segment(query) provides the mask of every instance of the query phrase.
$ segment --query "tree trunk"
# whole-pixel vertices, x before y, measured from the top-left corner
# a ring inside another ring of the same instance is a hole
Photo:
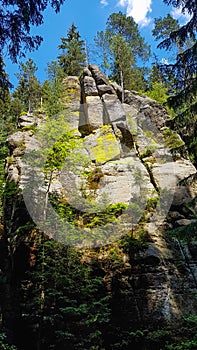
[[[124,86],[123,73],[121,68],[120,73],[120,77],[122,92],[122,103],[124,103]]]

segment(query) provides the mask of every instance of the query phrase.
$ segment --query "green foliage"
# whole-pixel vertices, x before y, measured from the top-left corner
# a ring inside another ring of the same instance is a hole
[[[126,204],[120,202],[120,203],[115,204],[111,204],[107,206],[104,205],[104,209],[103,207],[96,204],[94,206],[94,211],[92,214],[86,213],[84,214],[83,219],[86,227],[90,227],[92,228],[98,226],[102,226],[113,222],[126,210],[127,206]]]
[[[197,317],[196,315],[192,315],[184,318],[184,320],[182,326],[179,331],[177,330],[178,335],[177,333],[173,334],[175,332],[172,332],[173,336],[170,344],[165,347],[166,350],[195,350],[197,346]]]
[[[9,90],[12,86],[8,81],[8,76],[5,70],[5,65],[2,57],[0,55],[0,115],[5,118],[5,116],[7,116],[9,110],[10,100],[10,94]]]
[[[59,63],[63,70],[66,75],[80,75],[82,69],[85,65],[86,53],[85,55],[84,48],[84,42],[80,39],[80,35],[78,31],[77,32],[77,28],[73,23],[71,27],[68,31],[67,36],[66,38],[61,38],[61,44],[58,48],[62,50],[62,54],[58,56]]]
[[[176,56],[172,61],[165,64],[160,64],[159,68],[165,81],[168,82],[170,96],[168,99],[168,103],[169,107],[174,109],[177,117],[176,129],[181,135],[192,153],[193,158],[197,158],[195,137],[196,131],[196,121],[197,99],[196,92],[197,82],[196,78],[197,64],[196,53],[197,49],[196,34],[196,23],[197,19],[196,8],[196,2],[183,0],[182,1],[164,0],[168,5],[172,5],[176,8],[180,8],[182,13],[188,12],[191,16],[190,20],[186,24],[181,26],[174,20],[169,15],[165,18],[156,20],[155,34],[157,39],[163,39],[158,46],[159,48],[169,50],[176,48]],[[184,127],[179,125],[184,123]],[[187,137],[189,133],[189,139]],[[194,140],[194,146],[192,144]]]
[[[9,134],[15,130],[15,126],[12,118],[7,116],[4,120],[3,117],[0,122],[0,219],[2,215],[2,202],[3,190],[5,183],[5,173],[4,175],[5,167],[5,162],[6,158],[8,155],[8,149],[6,144],[6,140],[8,135]]]
[[[153,211],[156,207],[158,203],[159,199],[158,197],[154,197],[152,198],[148,198],[147,203],[147,207],[146,207],[148,211]]]
[[[137,25],[134,21],[132,17],[128,17],[120,12],[118,13],[112,13],[108,18],[105,32],[98,32],[96,37],[95,42],[101,53],[101,65],[105,71],[111,70],[110,79],[117,81],[125,89],[137,89],[135,90],[145,89],[146,84],[144,79],[145,69],[137,67],[136,63],[138,58],[145,62],[148,58],[150,53],[150,49],[141,36]],[[121,99],[125,99],[123,95]],[[124,57],[124,60],[121,58]]]
[[[167,102],[168,96],[167,92],[168,90],[165,86],[165,85],[159,82],[154,82],[153,84],[152,82],[151,89],[147,91],[146,90],[146,95],[151,98],[157,101],[162,104],[165,104]]]
[[[149,53],[150,55],[150,50],[149,45],[145,44],[144,40],[141,36],[137,25],[133,19],[132,17],[128,17],[124,14],[120,12],[118,13],[112,13],[109,17],[107,21],[107,31],[112,35],[110,36],[117,35],[121,35],[125,40],[125,41],[131,45],[131,50],[135,58],[137,56],[144,60],[148,59]]]
[[[48,80],[45,81],[42,86],[41,90],[42,100],[43,106],[46,111],[46,113],[49,117],[53,117],[62,111],[65,107],[63,103],[63,99],[64,89],[62,81],[65,75],[62,69],[57,61],[52,61],[52,62],[48,64],[47,70],[48,74]]]
[[[186,242],[190,242],[196,235],[197,227],[197,222],[194,222],[186,226],[182,226],[172,230],[167,231],[166,234],[172,237],[176,237],[178,239]]]
[[[34,339],[42,344],[42,348],[65,349],[69,348],[74,350],[83,349],[91,349],[102,344],[102,332],[109,322],[109,299],[106,295],[104,285],[102,278],[94,275],[91,267],[80,261],[80,254],[73,248],[69,248],[53,241],[43,241],[37,244],[35,264],[27,274],[27,279],[23,281],[23,297],[21,303],[24,325],[29,325],[34,333]],[[20,341],[23,344],[29,340],[24,338]],[[32,311],[30,316],[27,311],[30,307]],[[39,329],[35,328],[37,321],[39,325]]]
[[[8,199],[12,199],[12,197],[17,195],[19,193],[18,184],[14,183],[16,182],[6,181],[3,193],[4,197]]]
[[[143,159],[147,157],[151,157],[152,156],[155,149],[156,148],[152,146],[151,148],[151,146],[147,146],[144,152],[141,153],[139,157],[141,159]]]
[[[0,349],[3,350],[17,350],[17,348],[13,345],[8,345],[7,341],[6,336],[4,333],[0,333]]]
[[[28,111],[29,113],[33,111],[37,107],[40,102],[41,95],[41,91],[40,84],[38,80],[35,75],[37,68],[33,60],[30,57],[30,59],[25,62],[27,63],[20,63],[19,67],[19,71],[16,75],[18,79],[19,83],[13,94],[14,98],[20,101],[23,111],[27,112]]]
[[[148,245],[147,244],[147,236],[144,232],[142,228],[141,228],[138,234],[138,237],[134,237],[133,234],[129,235],[127,235],[121,239],[120,243],[120,247],[127,253],[132,257],[137,253],[142,250],[147,249]]]
[[[80,149],[81,144],[79,138],[74,135],[74,132],[66,121],[64,115],[60,114],[51,120],[47,120],[39,130],[38,129],[37,136],[38,140],[42,143],[42,150],[38,151],[38,153],[44,160],[44,164],[46,161],[45,167],[45,171],[52,171],[56,169],[60,169],[62,166],[64,161],[71,156],[73,163],[77,160],[77,155],[80,160],[81,158],[79,154],[71,151],[75,150]],[[70,165],[72,169],[72,164],[70,164]]]
[[[185,143],[183,142],[177,134],[177,133],[173,131],[169,128],[166,128],[162,133],[165,142],[169,148],[170,149],[178,148],[184,146]]]
[[[99,31],[94,39],[94,40],[96,47],[96,55],[100,57],[101,59],[101,68],[103,71],[106,76],[107,74],[107,73],[110,68],[110,53],[109,42],[110,36],[108,32],[104,31]]]
[[[156,40],[164,39],[168,38],[168,37],[172,31],[178,30],[180,27],[178,20],[174,19],[170,14],[167,14],[167,16],[163,18],[162,17],[156,18],[155,18],[154,22],[155,25],[153,30],[152,31],[153,36],[155,36]]]
[[[88,228],[92,228],[109,224],[115,222],[120,215],[126,210],[128,206],[124,203],[108,204],[99,204],[92,202],[89,203],[88,212],[83,212],[72,207],[67,201],[62,198],[62,200],[58,200],[51,196],[50,201],[62,219],[74,225]],[[83,209],[84,211],[84,206]]]

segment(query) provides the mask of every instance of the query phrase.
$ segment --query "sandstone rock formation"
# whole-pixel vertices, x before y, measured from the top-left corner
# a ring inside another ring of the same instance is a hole
[[[163,231],[184,226],[195,222],[197,183],[196,170],[188,158],[181,157],[184,144],[179,135],[169,129],[168,125],[170,118],[165,109],[155,101],[145,96],[141,96],[134,92],[125,91],[125,100],[121,101],[121,87],[114,83],[110,83],[97,66],[91,65],[85,69],[80,79],[76,77],[68,77],[64,80],[65,94],[65,119],[83,142],[84,149],[80,151],[90,159],[86,169],[82,169],[79,164],[80,173],[75,171],[68,167],[54,177],[50,190],[51,194],[68,202],[73,200],[72,192],[78,201],[89,198],[102,205],[106,201],[111,204],[122,203],[132,206],[133,210],[124,212],[120,221],[120,233],[117,238],[132,230],[134,235],[138,232],[138,224],[148,237],[146,249],[136,254],[128,250],[122,273],[117,275],[106,268],[107,263],[104,256],[100,256],[100,266],[105,273],[106,283],[113,298],[113,303],[117,302],[115,313],[119,312],[122,322],[145,323],[172,320],[178,318],[182,313],[191,311],[195,306],[194,296],[197,285],[197,263],[194,251],[195,243],[189,249],[187,245],[181,245],[175,240],[166,238]],[[22,158],[22,154],[31,150],[36,144],[36,134],[29,130],[19,131],[8,138],[8,145],[12,159],[7,161],[6,170],[7,180],[15,182],[21,188],[27,176]],[[13,208],[13,203],[7,202],[6,215],[6,223],[7,234],[11,237],[15,237],[20,215],[19,209]],[[20,128],[38,123],[29,117],[21,117],[19,125]],[[177,262],[183,258],[184,268],[183,273],[177,266]],[[97,175],[93,177],[83,175],[85,173]],[[143,209],[137,214],[134,210]],[[150,202],[156,203],[151,207]],[[46,185],[42,190],[46,192]]]

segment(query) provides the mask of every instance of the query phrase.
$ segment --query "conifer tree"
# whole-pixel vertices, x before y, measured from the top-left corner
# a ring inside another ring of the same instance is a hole
[[[43,84],[41,89],[42,101],[44,107],[49,117],[54,116],[58,113],[62,111],[64,109],[63,98],[63,93],[64,89],[63,84],[62,82],[65,75],[62,69],[57,61],[53,61],[48,64],[47,69],[48,80],[46,80]]]
[[[99,56],[101,60],[101,68],[106,76],[110,66],[110,57],[109,38],[109,33],[105,31],[99,31],[94,39],[95,44],[97,48],[96,53],[97,57]]]
[[[19,73],[16,75],[19,81],[19,85],[14,92],[12,97],[17,98],[21,101],[23,108],[24,111],[32,112],[38,105],[40,102],[41,93],[40,90],[40,84],[36,76],[35,75],[37,68],[33,60],[29,59],[26,63],[20,63],[19,69]]]
[[[80,39],[80,35],[78,30],[77,32],[77,28],[73,23],[68,31],[66,39],[65,37],[61,38],[61,44],[58,48],[63,51],[62,52],[58,57],[59,63],[63,70],[66,75],[80,75],[82,69],[85,65],[86,57],[84,46],[84,41]]]
[[[96,45],[102,50],[103,56],[102,63],[104,67],[110,63],[111,73],[110,78],[120,83],[123,89],[141,89],[144,87],[143,72],[137,65],[137,58],[139,58],[143,61],[147,60],[150,53],[150,49],[141,36],[137,25],[134,21],[132,17],[128,17],[120,12],[118,13],[112,13],[108,18],[105,32],[98,32],[95,41]],[[137,83],[133,84],[136,80],[132,78],[137,75]],[[125,99],[123,95],[121,99]]]
[[[3,60],[1,56],[0,57],[0,115],[4,117],[4,119],[8,112],[10,103],[10,94],[9,89],[13,86],[9,83],[8,79],[9,80],[8,76],[5,70],[5,65]]]
[[[161,35],[162,42],[157,46],[160,48],[164,48],[171,51],[174,47],[178,47],[179,49],[174,62],[160,65],[160,69],[166,80],[173,78],[171,82],[172,90],[172,94],[168,100],[169,105],[175,109],[177,115],[173,123],[175,127],[181,134],[188,146],[194,162],[196,162],[195,157],[197,160],[197,142],[196,138],[197,126],[197,120],[196,118],[197,112],[197,43],[196,38],[197,24],[197,6],[196,1],[176,0],[163,0],[168,5],[172,5],[176,8],[180,8],[183,14],[188,13],[190,14],[190,18],[188,22],[182,26],[172,27],[165,36]]]

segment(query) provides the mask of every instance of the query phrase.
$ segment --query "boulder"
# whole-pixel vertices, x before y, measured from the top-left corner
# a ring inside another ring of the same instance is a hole
[[[80,109],[81,90],[80,82],[78,78],[75,76],[68,76],[63,80],[64,92],[64,97],[63,102],[65,106],[65,108],[69,108],[73,111],[79,111]]]
[[[81,105],[81,101],[80,103],[81,97],[81,91],[80,82],[78,78],[73,76],[68,76],[63,80],[64,92],[64,97],[63,102],[65,106],[65,109],[60,113],[64,115],[66,121],[67,121],[71,128],[77,132],[79,124]]]
[[[25,114],[27,115],[23,115],[19,116],[18,123],[18,127],[21,128],[25,127],[29,127],[29,128],[37,125],[37,119],[35,115],[29,114]]]
[[[103,105],[101,100],[99,96],[87,96],[86,98],[86,102],[84,105],[84,112],[86,116],[90,132],[91,131],[95,130],[103,126],[103,120],[104,116]]]
[[[109,85],[109,81],[103,73],[102,73],[97,65],[89,65],[89,67],[88,67],[92,74],[92,75],[96,82],[96,85]]]
[[[125,104],[122,104],[124,110],[126,115],[126,119],[129,131],[130,131],[132,135],[137,135],[138,131],[137,118],[138,110],[132,106],[129,105],[124,103]]]
[[[104,85],[97,85],[98,92],[100,96],[101,96],[106,93],[111,94],[115,94],[115,91],[112,86],[103,84]]]
[[[120,101],[122,101],[122,87],[115,82],[114,82],[110,83],[110,84],[115,91]]]
[[[8,148],[11,150],[13,150],[18,147],[19,147],[24,144],[25,139],[25,135],[24,132],[19,131],[13,134],[8,136],[7,141]]]
[[[83,77],[87,76],[92,77],[91,71],[86,67],[85,67],[82,74]]]
[[[105,93],[102,97],[102,102],[103,100],[104,104],[105,111],[109,118],[109,121],[112,123],[122,120],[122,121],[126,121],[126,115],[121,103],[116,95],[106,94]]]
[[[189,202],[196,197],[196,192],[192,191],[191,186],[192,185],[186,184],[185,185],[183,180],[194,174],[197,172],[195,168],[190,161],[185,159],[175,161],[160,163],[155,163],[152,169],[152,173],[156,183],[157,183],[159,188],[163,190],[165,189],[169,191],[173,194],[173,199],[172,204],[177,207]],[[179,183],[183,181],[182,184]]]
[[[95,81],[92,77],[88,76],[85,76],[83,80],[83,85],[82,85],[83,87],[82,92],[86,98],[87,95],[88,96],[97,96],[98,94],[98,92]]]

